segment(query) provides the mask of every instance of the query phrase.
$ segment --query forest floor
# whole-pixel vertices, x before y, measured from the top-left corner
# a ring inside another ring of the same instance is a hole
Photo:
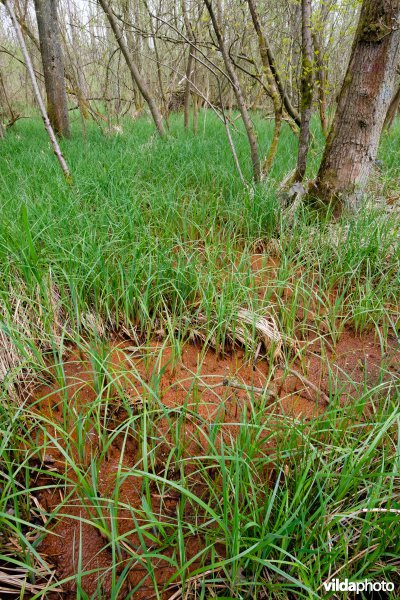
[[[75,182],[65,185],[38,120],[18,123],[1,143],[0,200],[0,374],[2,381],[0,408],[0,597],[85,599],[166,598],[334,598],[322,585],[332,578],[394,582],[397,591],[382,597],[395,599],[400,588],[400,513],[399,440],[400,417],[399,272],[400,124],[381,140],[380,161],[361,213],[334,219],[301,205],[289,223],[277,199],[277,185],[294,166],[297,142],[289,128],[284,129],[275,166],[267,183],[245,190],[236,173],[223,128],[212,115],[204,112],[198,137],[183,130],[180,115],[172,117],[170,138],[159,141],[146,119],[121,123],[121,133],[104,134],[92,125],[84,136],[76,123],[72,139],[62,143]],[[250,178],[245,137],[239,127],[234,139],[246,176]],[[314,132],[309,177],[315,174],[321,152],[321,136]],[[255,116],[261,147],[267,147],[272,125]]]

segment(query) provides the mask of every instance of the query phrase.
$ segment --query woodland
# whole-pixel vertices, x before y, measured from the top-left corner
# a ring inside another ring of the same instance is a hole
[[[0,598],[26,600],[209,600],[283,600],[348,597],[393,600],[400,597],[400,65],[400,0],[0,0]],[[342,581],[360,588],[343,596]]]

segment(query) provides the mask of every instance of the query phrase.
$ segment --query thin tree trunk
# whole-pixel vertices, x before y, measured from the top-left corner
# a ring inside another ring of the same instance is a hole
[[[148,105],[157,129],[161,137],[165,137],[165,131],[163,122],[163,118],[155,101],[146,83],[142,78],[138,69],[131,57],[122,31],[119,26],[118,22],[107,0],[98,0],[107,18],[114,33],[115,37],[129,69],[133,80],[136,84],[142,95]]]
[[[315,54],[316,70],[316,77],[318,84],[318,97],[319,111],[322,131],[325,138],[327,138],[328,134],[327,105],[326,93],[327,85],[327,71],[322,54],[322,47],[319,33],[313,33],[313,42]]]
[[[186,5],[186,0],[182,0],[182,12],[185,25],[186,32],[189,39],[191,43],[189,49],[189,53],[187,65],[186,70],[186,81],[185,85],[184,106],[184,125],[185,129],[189,129],[190,119],[190,107],[191,85],[192,71],[194,60],[194,54],[193,43],[195,42],[191,24],[188,15]]]
[[[278,90],[283,104],[288,114],[298,126],[300,126],[301,120],[300,116],[298,112],[293,106],[289,97],[282,82],[281,78],[277,69],[275,59],[269,46],[266,38],[263,34],[263,43],[265,46],[267,57],[268,62],[270,69],[275,81],[276,86]],[[252,3],[255,8],[254,0]]]
[[[17,120],[17,116],[18,116],[14,111],[10,102],[8,98],[8,96],[4,82],[4,80],[1,70],[0,72],[0,108],[4,110],[3,104],[5,104],[7,108],[11,121],[13,120]]]
[[[264,72],[268,86],[268,91],[271,97],[273,103],[275,123],[273,137],[268,154],[263,164],[262,173],[264,177],[267,175],[273,163],[277,151],[282,121],[282,100],[277,87],[275,79],[271,70],[268,55],[268,47],[267,42],[262,30],[261,24],[257,10],[255,0],[247,0],[255,30],[257,34],[259,50]]]
[[[301,182],[304,178],[306,170],[310,135],[310,124],[312,113],[313,89],[313,51],[311,27],[311,0],[302,0],[302,63],[301,86],[301,119],[297,165],[296,171],[295,180]]]
[[[398,23],[400,16],[400,0],[364,0],[361,11],[357,30],[347,71],[339,97],[337,110],[329,135],[313,193],[326,203],[345,195],[347,208],[354,210],[358,208],[359,194],[353,194],[356,188],[362,189],[367,182],[376,157],[379,142],[387,111],[393,97],[396,74],[400,56],[400,32]]]
[[[198,131],[198,122],[199,104],[199,100],[197,95],[195,94],[193,97],[193,131],[194,135],[197,135]]]
[[[158,50],[158,45],[156,33],[154,27],[152,14],[148,4],[147,0],[143,0],[149,15],[150,31],[152,36],[153,42],[156,61],[157,75],[159,89],[161,96],[162,102],[164,109],[164,115],[167,128],[169,128],[169,110],[168,103],[164,89],[162,78],[161,66],[161,62]]]
[[[393,125],[396,116],[399,110],[400,106],[400,85],[393,97],[385,118],[384,128],[390,130]]]
[[[270,146],[269,151],[263,163],[262,167],[262,171],[263,177],[267,176],[273,165],[278,148],[281,128],[282,122],[282,111],[275,113],[274,124],[274,130],[272,140]]]
[[[52,127],[57,135],[66,137],[70,137],[70,131],[66,90],[64,72],[64,66],[61,46],[57,12],[57,0],[34,0],[38,29],[47,100],[47,111]]]
[[[128,49],[129,53],[132,57],[138,68],[139,72],[141,71],[140,63],[137,59],[137,45],[131,29],[130,27],[126,27],[126,36]],[[135,109],[138,114],[142,109],[142,98],[138,90],[136,82],[133,82],[133,92]],[[128,0],[124,0],[123,5],[124,14],[124,18],[125,22],[130,22],[135,14],[135,6],[133,6],[132,15],[130,11],[132,3]],[[135,17],[138,19],[138,16]]]
[[[218,43],[225,65],[227,71],[233,87],[243,121],[246,131],[250,147],[251,158],[253,167],[253,177],[255,182],[259,182],[261,178],[261,168],[257,145],[256,135],[245,101],[239,80],[231,61],[224,41],[222,33],[212,6],[212,0],[204,0],[210,16],[217,39]]]
[[[90,113],[89,111],[90,107],[87,97],[89,95],[85,86],[85,81],[83,77],[83,72],[79,58],[80,46],[80,41],[75,24],[75,15],[74,10],[69,0],[68,0],[67,5],[68,12],[71,20],[73,20],[71,28],[71,38],[73,51],[73,55],[71,58],[71,52],[68,51],[68,44],[65,42],[66,54],[69,64],[69,68],[65,67],[65,77],[73,85],[73,91],[77,99],[79,109],[81,117],[83,130],[86,132],[86,120],[89,119]]]
[[[185,129],[188,129],[190,124],[190,108],[191,86],[191,80],[193,60],[193,56],[192,49],[190,49],[187,63],[186,72],[186,76],[184,98],[184,125]]]
[[[68,182],[71,183],[71,177],[69,169],[60,148],[55,134],[46,111],[45,105],[41,96],[31,60],[26,46],[25,41],[10,0],[3,0],[9,14],[19,42],[25,63],[32,85],[35,97],[38,104],[45,127],[47,131],[55,153],[65,177]]]

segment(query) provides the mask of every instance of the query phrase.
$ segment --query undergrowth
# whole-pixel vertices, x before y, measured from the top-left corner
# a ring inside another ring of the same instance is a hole
[[[109,341],[112,336],[132,340],[136,348],[149,347],[155,338],[172,347],[176,362],[189,339],[223,354],[235,347],[242,308],[258,317],[271,314],[286,344],[282,361],[287,365],[305,358],[309,336],[321,336],[333,351],[345,328],[362,335],[373,329],[384,351],[399,335],[399,220],[371,202],[358,215],[345,215],[337,221],[301,206],[289,225],[277,197],[277,184],[295,166],[296,140],[289,128],[284,127],[275,164],[268,182],[245,189],[237,176],[222,125],[210,113],[203,113],[198,137],[183,131],[180,115],[173,117],[168,140],[159,140],[148,120],[124,121],[122,135],[106,135],[91,124],[84,138],[76,123],[71,140],[61,142],[75,181],[71,187],[63,181],[38,120],[18,122],[0,145],[0,287],[2,396],[0,406],[0,471],[1,569],[21,581],[20,597],[41,598],[69,582],[56,581],[40,551],[43,539],[62,516],[93,527],[102,535],[104,551],[112,557],[110,568],[94,567],[100,583],[92,598],[135,598],[136,589],[126,587],[131,570],[140,570],[152,583],[154,597],[295,598],[325,597],[322,582],[332,577],[399,581],[398,375],[364,387],[355,401],[342,405],[335,376],[330,377],[330,407],[307,422],[283,416],[277,402],[250,393],[235,422],[226,424],[222,410],[210,420],[199,415],[196,376],[181,409],[165,408],[159,387],[161,363],[144,379],[133,369],[116,371],[109,362]],[[82,411],[67,388],[63,348],[81,347],[92,366],[94,398]],[[375,174],[375,194],[396,196],[398,185],[398,126],[382,140],[380,172]],[[59,391],[58,419],[40,411],[31,396],[16,393],[26,378],[54,381]],[[105,496],[98,478],[116,440],[120,448],[112,489]],[[246,139],[240,127],[233,137],[246,178],[251,179]],[[45,511],[33,501],[44,489],[60,492],[57,510]],[[76,556],[76,597],[86,599],[84,556]],[[128,401],[124,384],[133,374],[142,399],[139,408]],[[318,131],[314,132],[309,177],[315,175],[322,147]],[[166,597],[155,576],[160,559],[172,568],[163,586],[171,592]],[[258,343],[256,330],[249,327],[244,360],[252,360]],[[255,117],[261,146],[266,149],[272,124]],[[139,491],[135,507],[126,502],[122,491],[128,484]],[[175,512],[166,514],[164,497],[176,497]],[[57,453],[57,465],[45,462],[50,450]],[[187,555],[187,546],[196,539],[194,556]],[[130,446],[135,446],[135,459],[125,460]],[[71,516],[71,505],[83,508],[80,515]],[[188,453],[188,441],[196,443],[197,451]],[[92,432],[97,441],[93,448],[87,440]]]

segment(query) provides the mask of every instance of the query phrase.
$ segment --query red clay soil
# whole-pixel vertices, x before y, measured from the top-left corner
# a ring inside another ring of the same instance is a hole
[[[151,387],[151,373],[160,372],[158,396],[165,407],[178,409],[188,403],[207,425],[213,423],[217,417],[225,423],[223,435],[234,436],[239,427],[229,424],[240,422],[241,411],[250,400],[246,390],[222,386],[223,379],[233,379],[248,386],[265,387],[271,369],[266,360],[261,359],[254,365],[245,360],[243,352],[237,350],[228,356],[218,356],[211,350],[203,352],[193,344],[183,347],[181,360],[171,364],[172,351],[168,348],[163,350],[161,364],[155,363],[162,344],[153,346],[153,356],[146,361],[140,348],[132,352],[132,342],[114,341],[110,353],[113,373],[124,373],[125,377],[120,380],[130,404],[137,411],[141,411],[144,388],[134,371]],[[84,569],[95,573],[83,576],[82,586],[89,595],[101,589],[105,598],[109,596],[112,581],[109,569],[113,561],[108,541],[92,525],[79,519],[96,516],[92,508],[83,506],[75,492],[63,503],[67,489],[47,489],[52,477],[41,475],[36,483],[45,487],[36,496],[41,506],[50,514],[60,506],[60,514],[48,526],[49,533],[39,547],[39,551],[55,568],[58,581],[71,576],[71,581],[63,584],[64,593],[52,597],[75,598],[77,582],[73,578],[80,560]],[[398,354],[393,350],[383,350],[372,333],[360,337],[350,331],[344,331],[334,351],[326,346],[331,372],[343,382],[342,402],[351,401],[366,382],[370,385],[378,381],[383,371],[388,378],[398,366]],[[295,419],[311,419],[325,409],[324,403],[302,378],[274,367],[271,379],[276,396],[269,399],[269,410],[275,414],[284,414]],[[140,441],[120,433],[112,442],[98,473],[98,488],[102,497],[109,498],[115,485],[118,469],[142,468]],[[82,415],[96,398],[90,361],[72,348],[65,365],[65,374],[69,408],[75,408],[75,415]],[[142,480],[138,477],[126,477],[121,486],[119,500],[127,508],[119,511],[119,534],[127,534],[126,543],[140,552],[140,543],[129,508],[142,509]],[[63,423],[62,394],[57,385],[38,386],[32,397],[34,410],[46,416],[50,423]],[[325,393],[329,393],[326,359],[321,360],[321,339],[309,345],[307,364],[296,364],[292,367]],[[170,452],[172,440],[169,422],[164,418],[159,418],[151,434],[165,441],[158,446],[155,468],[155,474],[173,479],[174,471],[165,471],[166,460]],[[120,597],[124,598],[129,590],[141,585],[132,597],[138,599],[151,598],[154,593],[154,585],[146,576],[147,570],[139,561],[130,569],[128,582],[121,591]],[[167,521],[175,516],[180,496],[172,488],[165,497],[159,497],[157,485],[150,485],[152,507],[159,519]],[[185,456],[201,456],[207,444],[198,433],[198,422],[187,420],[182,436],[187,442]],[[65,474],[65,460],[59,450],[49,446],[41,459],[49,470]],[[109,398],[108,426],[112,432],[128,415],[119,399]],[[160,589],[175,572],[165,559],[155,560],[154,571]],[[95,430],[87,432],[85,457],[73,457],[89,467],[91,455],[95,454],[98,441]],[[201,497],[206,491],[196,479],[193,466],[188,461],[186,474],[195,493]],[[187,560],[201,549],[202,540],[194,536],[186,541]],[[194,392],[192,386],[195,373],[209,384],[222,383],[219,387],[208,389],[200,387]],[[118,572],[122,571],[126,563],[127,553],[122,552]],[[76,435],[75,420],[69,424],[72,440]],[[169,598],[178,588],[170,587],[164,597]],[[173,548],[165,548],[164,556],[172,556]],[[190,521],[192,515],[188,506],[184,518]],[[69,480],[76,481],[76,475],[68,469]],[[39,447],[43,442],[43,435],[38,441]],[[194,561],[193,569],[200,566]]]

